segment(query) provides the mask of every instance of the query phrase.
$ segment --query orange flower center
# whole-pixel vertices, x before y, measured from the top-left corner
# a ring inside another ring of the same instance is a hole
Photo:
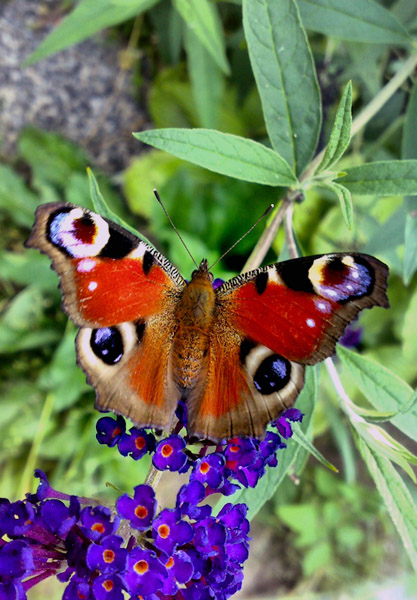
[[[164,524],[158,527],[158,532],[161,538],[162,537],[163,539],[167,538],[170,532],[170,529],[168,525]]]
[[[142,437],[138,437],[135,442],[135,445],[138,450],[142,450],[145,447],[146,443],[144,438]]]
[[[103,558],[104,562],[108,563],[112,563],[114,561],[115,555],[114,551],[108,549],[103,552]]]
[[[147,561],[143,560],[141,560],[134,564],[134,569],[137,573],[141,575],[147,572],[149,568]]]
[[[206,462],[202,462],[200,466],[200,471],[202,474],[206,474],[210,469],[210,465]]]
[[[136,507],[135,511],[134,511],[136,516],[140,519],[147,517],[148,513],[147,507],[141,506],[140,505]]]
[[[103,585],[104,589],[108,592],[112,591],[114,586],[114,585],[113,581],[109,580],[105,580],[102,585]]]
[[[105,529],[102,523],[94,523],[91,528],[93,530],[91,531],[96,531],[101,534],[104,533]]]
[[[162,448],[161,452],[164,457],[166,458],[170,456],[172,454],[173,450],[172,446],[168,445],[170,444],[165,444]]]

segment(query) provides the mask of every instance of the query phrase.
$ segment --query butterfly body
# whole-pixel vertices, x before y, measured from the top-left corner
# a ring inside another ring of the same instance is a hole
[[[175,312],[176,328],[172,352],[172,362],[174,366],[175,381],[185,396],[192,386],[201,371],[206,359],[210,342],[210,333],[213,323],[216,298],[212,284],[213,278],[208,270],[207,260],[203,260],[198,270],[193,273],[191,281],[187,284],[182,293]]]
[[[271,265],[235,277],[214,290],[206,259],[202,261],[188,283],[164,256],[147,243],[109,220],[86,209],[71,204],[53,203],[40,206],[27,246],[37,248],[48,255],[60,278],[64,309],[79,328],[76,344],[78,362],[96,391],[96,405],[99,410],[110,410],[128,417],[137,425],[169,429],[179,399],[186,400],[189,433],[215,440],[237,436],[263,436],[267,423],[293,404],[304,383],[304,368],[331,355],[346,327],[364,307],[389,306],[386,294],[388,268],[376,258],[358,253],[338,253],[301,258]]]

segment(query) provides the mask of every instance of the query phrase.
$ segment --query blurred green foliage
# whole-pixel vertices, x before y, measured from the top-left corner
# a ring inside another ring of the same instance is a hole
[[[95,442],[94,395],[75,363],[74,329],[60,309],[58,281],[46,257],[21,247],[32,225],[34,208],[40,203],[61,200],[91,207],[86,157],[78,147],[54,134],[27,128],[20,137],[17,156],[0,164],[0,275],[2,283],[0,299],[0,425],[4,430],[0,444],[1,496],[20,497],[33,486],[33,468],[47,469],[55,486],[76,494],[114,498],[112,491],[103,489],[106,480],[126,491],[145,477],[147,463],[126,460]],[[147,107],[155,128],[211,128],[276,147],[280,129],[264,108],[268,102],[264,87],[256,85],[247,49],[252,43],[242,27],[241,2],[205,2],[123,0],[95,3],[82,0],[31,58],[37,60],[101,29],[142,13],[141,51],[151,66]],[[377,193],[354,193],[352,228],[347,229],[335,191],[316,184],[306,188],[294,208],[293,227],[300,247],[305,254],[357,250],[377,255],[390,265],[389,295],[392,309],[366,311],[355,326],[362,329],[359,352],[389,369],[389,373],[376,375],[376,386],[363,388],[345,363],[342,374],[344,387],[354,404],[368,410],[381,392],[383,379],[391,390],[394,374],[402,380],[398,387],[410,394],[417,381],[417,276],[415,197],[389,191],[392,181],[386,176]],[[355,576],[370,576],[384,555],[378,543],[390,529],[375,493],[358,483],[358,455],[349,419],[338,407],[334,387],[326,369],[319,368],[319,400],[311,424],[311,437],[319,439],[322,452],[338,450],[341,474],[338,478],[317,467],[308,471],[299,494],[286,472],[299,477],[307,459],[304,451],[283,471],[271,521],[278,519],[294,532],[294,546],[300,550],[306,578],[328,565],[324,587],[340,584]],[[110,208],[131,225],[138,225],[187,277],[193,266],[151,193],[155,186],[197,262],[205,256],[211,263],[251,226],[269,203],[280,201],[286,189],[226,177],[157,149],[141,153],[114,181],[97,173],[99,187]],[[416,50],[409,40],[417,32],[417,9],[405,0],[378,3],[371,0],[352,0],[343,12],[339,1],[309,3],[302,0],[296,2],[309,37],[303,57],[312,55],[310,81],[321,89],[323,120],[318,149],[322,149],[330,138],[339,100],[350,78],[354,115],[367,108],[388,80],[401,73]],[[417,87],[410,76],[402,83],[355,138],[338,164],[336,176],[372,161],[393,161],[416,158]],[[258,238],[261,226],[250,234],[216,268],[215,275],[226,278],[240,271]],[[382,455],[365,457],[371,476],[406,486],[390,463],[378,462]],[[280,230],[265,261],[270,262],[285,251],[284,234]],[[303,150],[302,166],[311,158],[319,128],[318,109],[311,139]],[[129,35],[131,21],[115,30],[115,36]],[[391,514],[400,535],[407,524]],[[413,487],[402,502],[416,501]],[[264,489],[259,504],[273,493]],[[405,446],[413,448],[411,438],[402,439]],[[249,18],[247,28],[256,26]],[[138,68],[138,82],[144,81]]]

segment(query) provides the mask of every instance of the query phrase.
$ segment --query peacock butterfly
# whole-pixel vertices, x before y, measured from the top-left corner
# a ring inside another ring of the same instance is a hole
[[[64,309],[79,328],[76,343],[78,362],[96,392],[96,407],[129,417],[136,425],[169,429],[179,399],[187,401],[188,433],[215,440],[241,436],[262,437],[268,423],[293,404],[303,386],[305,365],[312,365],[330,356],[346,327],[362,309],[389,305],[386,293],[388,270],[386,265],[372,256],[356,253],[336,253],[306,257],[273,264],[237,276],[214,289],[206,258],[187,282],[170,262],[150,245],[111,221],[86,209],[65,202],[39,205],[33,230],[26,244],[47,254],[60,278]]]

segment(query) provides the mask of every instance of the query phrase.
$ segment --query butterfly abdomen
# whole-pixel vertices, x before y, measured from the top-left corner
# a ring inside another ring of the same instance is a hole
[[[186,390],[192,387],[201,370],[208,353],[210,331],[212,327],[215,303],[215,293],[213,289],[211,277],[206,268],[202,267],[194,273],[192,279],[184,289],[176,310],[176,320],[178,324],[174,340],[172,354],[172,361],[175,379],[178,386]]]

